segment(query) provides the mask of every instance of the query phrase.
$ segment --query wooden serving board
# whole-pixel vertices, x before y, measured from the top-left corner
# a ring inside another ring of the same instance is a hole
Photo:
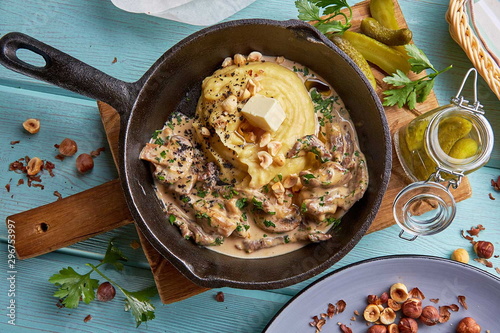
[[[7,221],[15,221],[16,229],[16,251],[20,260],[43,254],[133,222],[126,205],[118,179],[97,187],[37,208],[8,217]],[[138,230],[142,247],[151,267],[161,300],[165,304],[172,303],[202,292],[208,289],[196,285],[184,276],[163,257],[159,254]],[[392,203],[398,192],[407,185],[408,181],[393,149],[393,163],[391,179],[377,216],[367,233],[383,229],[395,223],[392,212]],[[409,110],[405,108],[389,107],[385,108],[390,130],[392,134],[417,116],[438,106],[436,96],[432,92],[427,101],[419,105],[417,110]],[[98,106],[111,150],[116,163],[118,144],[118,134],[120,129],[119,116],[113,108],[99,101]],[[361,20],[369,15],[369,2],[365,1],[353,6],[352,30],[357,31]],[[460,201],[469,198],[472,193],[469,180],[465,176],[459,188],[452,191],[456,201]],[[377,92],[382,99],[382,90],[388,89],[382,78],[386,75],[374,67],[373,71],[379,86]],[[401,28],[407,26],[398,3],[394,0],[397,18]]]

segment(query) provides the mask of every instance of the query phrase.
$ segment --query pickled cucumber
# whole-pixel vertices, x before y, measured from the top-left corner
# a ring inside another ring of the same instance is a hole
[[[355,48],[359,51],[366,60],[376,65],[388,74],[396,73],[396,70],[400,70],[406,74],[410,71],[411,67],[405,56],[401,53],[390,47],[374,39],[363,34],[351,31],[344,31],[343,38],[347,39],[352,45]]]
[[[370,9],[371,16],[381,23],[385,27],[395,30],[400,28],[399,27],[395,14],[395,10],[393,0],[371,0],[369,5]]]
[[[377,21],[376,19],[368,17],[362,20],[361,25],[361,31],[365,34],[387,45],[392,46],[403,45],[407,44],[411,41],[412,37],[412,32],[407,28],[395,30],[387,28]]]
[[[429,123],[429,119],[419,119],[414,121],[408,125],[405,131],[405,140],[409,151],[412,152],[416,150],[424,148],[424,139],[425,131]]]
[[[448,155],[451,157],[458,159],[464,159],[469,158],[475,155],[479,148],[477,141],[471,138],[467,137],[468,138],[463,138],[458,140],[452,147]]]
[[[472,128],[472,123],[464,118],[457,116],[451,116],[444,119],[439,123],[438,136],[438,140],[442,150],[449,155],[452,148],[455,143],[469,134]]]
[[[367,61],[358,50],[354,48],[350,42],[340,36],[331,33],[328,37],[331,41],[349,56],[358,66],[365,75],[370,83],[375,90],[376,88],[376,82],[375,78]]]

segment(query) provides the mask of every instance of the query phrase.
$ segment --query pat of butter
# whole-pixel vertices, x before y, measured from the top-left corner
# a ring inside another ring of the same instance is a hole
[[[278,100],[257,94],[250,98],[244,106],[241,111],[245,118],[253,125],[269,132],[276,132],[286,118],[286,114],[280,104]]]

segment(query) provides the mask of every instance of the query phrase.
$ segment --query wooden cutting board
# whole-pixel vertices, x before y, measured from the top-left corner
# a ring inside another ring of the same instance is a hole
[[[133,222],[126,205],[121,187],[117,179],[100,186],[57,201],[53,203],[8,217],[7,221],[15,221],[16,228],[16,251],[20,260],[43,254]],[[138,230],[142,247],[151,267],[161,300],[164,304],[172,303],[202,292],[208,289],[196,285],[185,277],[157,252]],[[391,179],[377,215],[367,234],[393,225],[392,202],[399,191],[409,183],[393,149],[393,163]],[[419,105],[417,110],[400,109],[396,107],[385,107],[386,114],[392,134],[417,116],[438,106],[436,96],[432,92],[426,102]],[[98,106],[116,164],[118,154],[119,116],[113,108],[99,101]],[[352,30],[357,31],[361,20],[369,15],[369,1],[364,1],[352,7],[353,13]],[[456,201],[460,201],[469,198],[472,193],[469,181],[465,176],[458,189],[452,191]],[[372,68],[379,86],[377,91],[380,98],[387,85],[381,80],[385,75],[376,68]],[[399,5],[395,0],[395,9],[400,27],[407,27]],[[72,216],[69,221],[66,216]]]

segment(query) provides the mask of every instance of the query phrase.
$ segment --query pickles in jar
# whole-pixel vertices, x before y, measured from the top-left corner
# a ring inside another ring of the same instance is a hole
[[[404,169],[409,174],[417,180],[425,181],[436,171],[437,164],[429,155],[426,145],[426,132],[431,119],[435,113],[433,112],[423,117],[419,117],[411,122],[399,132],[398,137],[399,144],[397,150]],[[457,159],[467,159],[476,155],[479,149],[479,144],[473,137],[472,133],[473,126],[470,120],[463,117],[452,115],[441,120],[438,125],[437,141],[430,144],[439,145],[444,153],[450,157]]]

